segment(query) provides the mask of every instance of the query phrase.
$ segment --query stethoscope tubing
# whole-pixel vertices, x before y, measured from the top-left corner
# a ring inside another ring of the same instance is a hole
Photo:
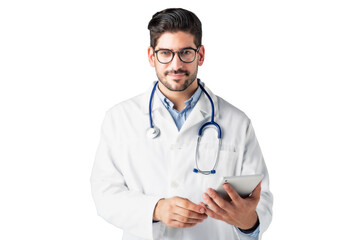
[[[215,111],[214,108],[214,104],[210,96],[205,89],[201,84],[198,84],[204,93],[205,93],[209,100],[210,101],[212,110],[211,121],[204,124],[200,127],[198,134],[200,137],[202,134],[202,132],[205,127],[209,125],[215,125],[218,130],[218,139],[221,139],[222,135],[221,128],[214,120]]]
[[[149,105],[149,114],[150,124],[150,128],[154,128],[152,117],[151,111],[152,105],[152,101],[154,93],[156,89],[157,84],[158,86],[158,81],[157,81],[154,86],[151,93]]]
[[[197,173],[201,173],[205,175],[214,174],[216,173],[216,168],[218,163],[219,151],[221,147],[221,143],[222,133],[220,125],[215,122],[214,119],[215,115],[215,111],[214,104],[210,96],[203,86],[201,85],[199,80],[198,79],[198,84],[202,90],[208,98],[211,104],[212,113],[211,116],[211,121],[209,122],[204,123],[200,128],[198,132],[198,137],[196,146],[195,157],[196,168],[193,169],[193,172]],[[218,139],[218,145],[216,154],[215,159],[215,163],[212,169],[208,171],[200,170],[198,166],[198,158],[199,144],[201,140],[204,129],[211,125],[212,125],[216,127],[218,135],[217,137]],[[154,86],[151,93],[149,104],[149,114],[150,128],[148,134],[149,137],[154,139],[155,138],[160,134],[160,129],[155,126],[154,127],[151,111],[152,105],[152,101],[154,93],[158,84],[158,80],[154,85]]]

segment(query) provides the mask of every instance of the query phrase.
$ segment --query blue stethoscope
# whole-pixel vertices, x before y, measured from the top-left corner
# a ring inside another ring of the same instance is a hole
[[[206,95],[210,101],[212,110],[211,121],[204,123],[200,128],[198,134],[197,144],[196,147],[195,158],[196,168],[192,169],[194,173],[201,173],[205,175],[214,174],[216,173],[216,169],[218,162],[219,152],[221,145],[221,128],[214,120],[214,104],[209,94],[199,82],[199,79],[198,81],[198,85]],[[203,170],[200,170],[198,166],[198,155],[199,145],[204,129],[210,126],[215,126],[216,129],[218,134],[218,146],[215,158],[215,163],[212,169],[207,171]],[[147,133],[148,137],[152,139],[158,137],[160,133],[160,129],[158,127],[154,126],[151,113],[151,109],[153,96],[155,91],[158,84],[158,80],[154,86],[151,93],[149,104],[149,112],[150,128]]]

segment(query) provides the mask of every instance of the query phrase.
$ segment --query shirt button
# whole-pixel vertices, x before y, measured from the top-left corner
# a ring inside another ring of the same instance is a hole
[[[174,189],[178,187],[178,183],[174,181],[172,181],[171,184],[171,188],[175,188]]]
[[[182,117],[182,114],[179,114],[180,117]]]

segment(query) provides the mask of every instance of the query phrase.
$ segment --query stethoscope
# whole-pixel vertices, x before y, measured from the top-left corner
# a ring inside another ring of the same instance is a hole
[[[201,173],[205,175],[214,174],[216,173],[216,169],[218,162],[219,152],[221,145],[221,128],[214,120],[214,112],[215,112],[214,108],[214,104],[210,96],[203,86],[199,83],[199,79],[198,81],[198,85],[201,89],[206,95],[210,101],[212,110],[211,121],[204,123],[200,128],[198,133],[198,137],[196,146],[195,157],[196,168],[192,169],[194,173]],[[198,164],[198,156],[199,144],[201,140],[203,132],[204,129],[210,126],[215,126],[218,136],[218,146],[215,158],[215,163],[212,169],[208,171],[202,170],[199,169]],[[147,134],[149,138],[153,139],[157,138],[160,134],[160,130],[158,127],[154,126],[151,113],[151,109],[153,96],[155,91],[158,84],[158,80],[154,86],[151,93],[149,104],[149,110],[150,130],[149,128]]]

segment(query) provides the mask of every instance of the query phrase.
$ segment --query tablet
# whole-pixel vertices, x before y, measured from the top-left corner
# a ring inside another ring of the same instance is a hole
[[[255,175],[244,175],[240,176],[222,177],[220,180],[220,182],[215,190],[220,196],[227,200],[230,200],[230,198],[225,190],[224,191],[223,184],[225,183],[229,183],[238,193],[242,198],[245,198],[251,195],[251,194],[255,188],[263,178],[265,176],[262,174],[257,174]]]

